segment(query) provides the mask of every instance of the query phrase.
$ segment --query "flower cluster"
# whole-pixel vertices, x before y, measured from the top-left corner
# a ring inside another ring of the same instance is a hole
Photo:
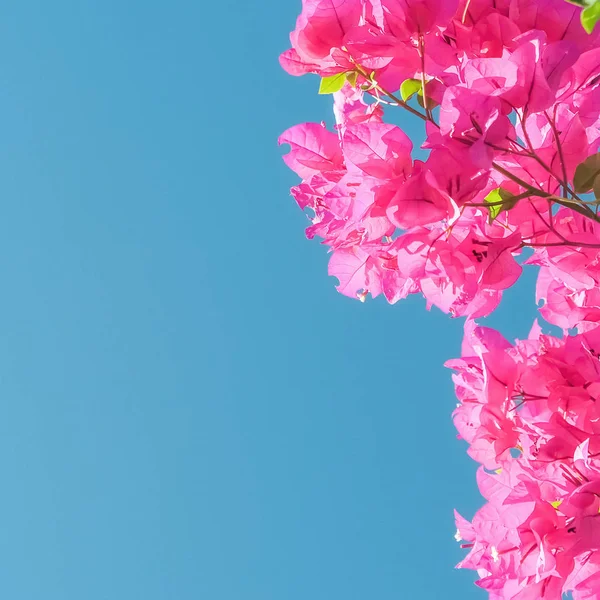
[[[588,198],[600,169],[600,160],[577,173],[578,167],[596,156],[600,142],[600,36],[584,34],[577,17],[580,9],[561,0],[306,0],[291,39],[293,47],[281,56],[282,66],[292,74],[316,73],[334,95],[335,131],[315,123],[293,126],[279,139],[292,147],[284,160],[303,180],[291,192],[301,208],[310,210],[312,223],[306,235],[321,238],[331,251],[329,273],[338,278],[340,293],[361,299],[382,294],[392,303],[412,293],[423,293],[428,303],[455,316],[484,317],[496,308],[504,290],[516,282],[522,270],[516,258],[525,246],[536,249],[530,262],[542,266],[537,294],[547,303],[544,316],[561,327],[594,326],[600,318],[600,303],[593,275],[573,276],[570,264],[598,263],[598,204]],[[406,116],[424,121],[426,161],[412,160],[412,142],[399,126],[383,121],[388,110],[404,108]],[[584,247],[586,258],[576,260]]]
[[[527,340],[511,345],[496,332],[467,323],[462,359],[449,361],[447,365],[456,370],[454,378],[459,404],[454,414],[454,421],[461,438],[468,442],[470,456],[480,463],[477,479],[481,493],[489,502],[475,514],[471,524],[456,513],[457,537],[470,552],[458,567],[476,569],[480,577],[477,584],[489,592],[491,599],[532,600],[545,599],[560,600],[562,594],[571,592],[574,600],[597,599],[600,588],[600,329],[561,339],[542,335],[537,324]]]
[[[338,278],[340,293],[362,300],[382,295],[392,304],[412,293],[422,293],[428,304],[454,316],[467,317],[462,359],[450,361],[460,403],[453,416],[461,438],[469,444],[469,455],[480,464],[478,485],[487,502],[470,523],[457,514],[458,537],[470,551],[459,566],[476,570],[491,600],[558,600],[569,591],[575,600],[600,599],[600,316],[600,29],[587,36],[579,20],[591,31],[592,4],[583,2],[584,10],[561,0],[306,0],[291,37],[292,48],[281,56],[281,65],[292,75],[311,73],[321,76],[321,93],[333,93],[334,129],[314,122],[291,127],[279,139],[291,149],[284,159],[303,181],[291,189],[297,204],[309,214],[308,238],[321,238],[330,251],[329,274]],[[537,296],[543,318],[564,330],[564,339],[542,335],[537,324],[527,340],[511,345],[494,331],[476,326],[473,319],[490,314],[522,273],[522,264],[538,266]],[[425,160],[413,158],[413,143],[399,125],[385,121],[392,109],[423,123]],[[528,260],[517,260],[525,248],[529,249]]]

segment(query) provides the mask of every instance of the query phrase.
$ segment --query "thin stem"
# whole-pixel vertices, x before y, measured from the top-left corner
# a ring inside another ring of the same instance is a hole
[[[525,192],[514,196],[506,200],[499,201],[495,202],[473,203],[466,203],[465,205],[469,207],[487,207],[502,206],[508,202],[515,203],[520,200],[527,198],[531,196],[531,192]]]
[[[369,74],[363,69],[358,65],[356,65],[356,70],[374,86],[372,87],[390,98],[399,106],[403,108],[412,114],[425,121],[429,121],[428,117],[416,110],[410,106],[405,102],[390,92],[381,87],[377,82],[371,81]]]
[[[528,247],[561,247],[568,246],[573,247],[600,248],[600,244],[596,244],[580,242],[575,242],[567,240],[566,241],[543,243],[538,243],[522,242],[519,247],[521,248]]]
[[[549,199],[557,204],[567,207],[597,222],[600,222],[600,218],[586,205],[582,205],[576,201],[571,199],[558,197],[538,189],[532,186],[508,171],[496,163],[492,163],[495,169],[509,179],[525,188],[527,190],[531,192],[531,195]]]
[[[566,175],[564,181],[559,178],[554,172],[551,167],[546,164],[537,153],[534,148],[527,130],[526,123],[526,117],[521,115],[517,112],[518,115],[521,122],[521,128],[523,132],[523,135],[529,149],[529,156],[534,160],[545,170],[566,190],[577,200],[581,200],[577,194],[569,187]],[[556,129],[553,129],[553,133],[556,135]],[[564,166],[564,160],[561,160],[562,165]]]
[[[600,223],[600,217],[586,204],[580,204],[578,201],[571,199],[557,197],[557,196],[550,195],[546,197],[555,203],[565,207],[569,208],[590,219],[593,221]]]
[[[471,0],[467,0],[463,13],[461,20],[461,22],[464,26],[468,12],[471,2]]]
[[[433,121],[433,116],[431,111],[428,105],[428,101],[426,93],[425,65],[425,58],[424,39],[422,34],[419,34],[419,48],[418,48],[421,61],[421,82],[423,102],[423,106],[428,120]]]
[[[568,179],[567,175],[566,168],[562,146],[558,132],[555,123],[556,113],[556,109],[555,112],[554,117],[551,121],[546,110],[544,114],[552,130],[557,147],[558,154],[562,169],[563,179],[563,196],[567,197],[567,185]]]
[[[568,241],[562,234],[555,229],[552,222],[548,223],[544,218],[533,202],[529,202],[531,206],[538,216],[539,218],[547,229],[560,238],[564,242]]]
[[[508,171],[496,163],[492,163],[493,168],[500,173],[506,177],[519,185],[529,191],[532,195],[542,197],[548,197],[552,195],[539,189],[538,189]]]

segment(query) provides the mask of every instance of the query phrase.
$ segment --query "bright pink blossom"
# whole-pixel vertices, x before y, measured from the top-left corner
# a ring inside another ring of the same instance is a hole
[[[574,598],[585,598],[591,589],[597,590],[600,543],[600,410],[596,407],[600,389],[600,363],[596,349],[600,347],[600,330],[561,339],[541,335],[537,327],[533,329],[530,339],[511,345],[495,332],[469,323],[463,348],[464,357],[447,364],[456,371],[454,379],[460,404],[455,413],[455,422],[462,438],[469,442],[469,454],[483,465],[478,472],[478,484],[487,503],[475,516],[471,524],[457,514],[458,539],[468,541],[469,555],[457,566],[477,570],[480,578],[478,585],[502,598],[513,598],[513,590],[530,588],[541,596],[559,600],[562,594],[571,592]]]
[[[478,571],[478,584],[492,600],[558,600],[567,592],[576,600],[600,598],[600,313],[600,36],[600,27],[587,36],[579,24],[580,8],[561,0],[304,0],[288,50],[279,59],[291,75],[314,73],[326,79],[323,89],[333,91],[334,128],[314,123],[292,126],[278,140],[291,147],[283,160],[301,179],[291,194],[308,218],[307,238],[320,238],[331,254],[328,270],[341,294],[364,301],[382,295],[390,304],[420,292],[430,307],[467,319],[461,358],[450,361],[459,404],[452,417],[460,437],[468,444],[468,454],[480,464],[476,480],[486,503],[469,522],[456,513],[457,537],[469,551],[458,566]],[[536,297],[542,317],[565,332],[563,339],[545,335],[536,324],[527,339],[511,344],[495,331],[477,326],[473,319],[490,315],[524,269],[538,268]],[[407,133],[407,117],[423,125],[424,139],[418,156]],[[402,111],[402,119],[388,120],[393,111]]]

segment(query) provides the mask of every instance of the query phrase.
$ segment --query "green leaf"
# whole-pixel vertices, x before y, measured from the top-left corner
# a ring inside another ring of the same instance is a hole
[[[588,34],[592,33],[596,24],[600,19],[600,2],[597,1],[593,4],[592,4],[584,9],[581,14],[581,22],[583,27]]]
[[[493,222],[501,212],[509,210],[515,206],[517,201],[513,199],[517,197],[510,192],[501,188],[497,188],[491,191],[483,200],[490,205],[488,208],[490,215],[490,222]]]
[[[341,90],[346,80],[346,73],[342,73],[322,78],[319,89],[319,94],[331,94]]]
[[[594,182],[600,173],[600,152],[587,158],[584,162],[577,166],[573,181],[575,193],[587,193],[592,189]]]
[[[600,177],[596,177],[594,181],[593,188],[593,192],[595,196],[597,203],[600,202]]]
[[[358,74],[355,70],[346,74],[346,78],[348,82],[349,82],[351,86],[355,87],[357,82]]]
[[[401,84],[400,91],[401,97],[404,102],[408,101],[415,93],[421,93],[422,84],[420,80],[414,79],[407,79]]]

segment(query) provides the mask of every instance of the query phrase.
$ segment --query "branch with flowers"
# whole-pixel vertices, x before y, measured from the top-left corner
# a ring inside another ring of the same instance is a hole
[[[486,503],[469,522],[456,514],[457,538],[468,552],[459,567],[477,570],[480,585],[492,600],[560,599],[567,592],[576,600],[600,598],[600,28],[593,28],[600,17],[600,4],[594,0],[305,0],[288,49],[279,60],[290,75],[318,74],[321,79],[319,92],[333,95],[334,130],[314,122],[290,127],[279,139],[291,149],[284,159],[302,180],[291,193],[310,221],[306,237],[321,238],[330,251],[329,274],[337,278],[340,293],[362,301],[380,295],[393,304],[415,292],[449,315],[466,318],[462,357],[446,363],[452,370],[459,404],[453,418],[460,435],[469,445],[469,455],[481,465],[476,479]],[[510,345],[498,332],[477,325],[475,319],[489,315],[522,274],[522,263],[539,267],[536,295],[543,319],[565,331],[561,339],[543,334],[536,321],[527,339]],[[413,160],[413,144],[402,128],[384,120],[396,109],[423,123],[426,160]],[[517,261],[525,248],[530,256],[524,261]]]

